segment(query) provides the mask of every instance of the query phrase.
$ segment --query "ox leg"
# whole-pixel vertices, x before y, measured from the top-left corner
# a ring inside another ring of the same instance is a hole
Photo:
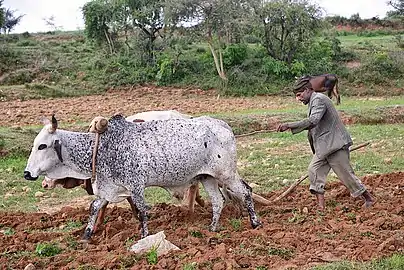
[[[134,216],[138,218],[139,214],[139,212],[134,203],[132,198],[130,197],[128,197],[127,200],[129,203]]]
[[[228,187],[238,199],[239,201],[243,201],[247,209],[250,219],[251,227],[256,228],[262,225],[257,216],[254,207],[254,205],[252,197],[252,190],[250,186],[242,179],[238,176],[237,175],[236,181],[232,181],[230,185],[228,185]]]
[[[141,225],[141,238],[148,236],[148,230],[147,223],[148,219],[147,214],[147,205],[145,204],[144,193],[144,188],[138,187],[138,189],[134,190],[132,193],[131,199],[133,204],[133,207],[131,203],[132,210],[136,216],[135,212],[137,211],[133,209],[137,209],[138,212],[137,217]]]
[[[200,193],[199,189],[199,185],[197,183],[196,191],[196,195],[195,199],[198,204],[202,207],[205,207],[205,205],[204,201],[201,196]]]
[[[97,198],[91,203],[90,208],[90,215],[89,219],[88,224],[84,232],[84,234],[82,238],[85,242],[86,241],[90,240],[91,236],[92,235],[94,230],[95,224],[97,220],[99,212],[108,202],[105,199],[101,198]]]
[[[220,191],[219,192],[218,183],[215,178],[209,176],[201,180],[201,182],[203,185],[206,191],[211,199],[212,205],[212,221],[209,227],[210,231],[216,231],[224,203],[224,198]]]
[[[188,208],[190,213],[194,213],[194,208],[196,197],[196,193],[199,189],[198,184],[194,184],[188,189],[187,194],[188,192]]]
[[[93,233],[97,233],[96,232],[100,226],[101,226],[104,221],[106,210],[106,208],[108,204],[108,201],[99,211],[98,217],[93,229]],[[91,205],[90,207],[90,212],[91,210]]]

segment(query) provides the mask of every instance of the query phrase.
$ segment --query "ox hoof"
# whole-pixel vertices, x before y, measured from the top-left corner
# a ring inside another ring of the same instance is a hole
[[[251,223],[253,229],[259,228],[263,227],[263,225],[260,221],[256,221]]]
[[[209,227],[209,231],[213,232],[217,232],[218,230],[217,226],[215,225],[210,225]]]

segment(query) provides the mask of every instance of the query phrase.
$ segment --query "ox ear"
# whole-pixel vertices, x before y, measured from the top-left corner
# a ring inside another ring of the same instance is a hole
[[[59,140],[55,140],[55,142],[54,147],[59,160],[63,163],[62,152],[61,147],[62,149],[62,145],[61,145]]]
[[[54,114],[52,116],[52,123],[51,121],[52,125],[50,131],[50,133],[52,133],[56,131],[58,124]]]

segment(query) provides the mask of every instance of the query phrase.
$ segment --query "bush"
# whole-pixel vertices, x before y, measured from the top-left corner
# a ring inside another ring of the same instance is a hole
[[[350,81],[353,82],[360,83],[385,84],[390,84],[391,79],[401,78],[404,71],[403,69],[404,65],[404,57],[400,54],[396,55],[392,55],[386,52],[382,52],[376,51],[369,55],[369,57],[363,61],[363,64],[357,69],[355,73],[350,75]]]
[[[36,74],[37,73],[30,69],[18,69],[18,70],[11,72],[5,76],[4,76],[2,82],[1,80],[0,84],[9,85],[19,85],[32,82],[36,75]]]
[[[228,46],[227,46],[223,53],[223,58],[224,66],[227,68],[236,66],[242,64],[243,62],[247,57],[247,45],[245,44],[232,44]]]
[[[20,57],[21,53],[17,50],[13,49],[6,45],[0,45],[0,75],[13,69],[18,66],[18,64],[20,61]]]

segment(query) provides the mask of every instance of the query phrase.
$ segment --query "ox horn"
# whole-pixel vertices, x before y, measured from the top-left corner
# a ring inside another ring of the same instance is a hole
[[[56,131],[58,125],[57,120],[55,117],[55,114],[52,115],[51,124],[52,124],[51,128],[50,133],[52,133]]]

